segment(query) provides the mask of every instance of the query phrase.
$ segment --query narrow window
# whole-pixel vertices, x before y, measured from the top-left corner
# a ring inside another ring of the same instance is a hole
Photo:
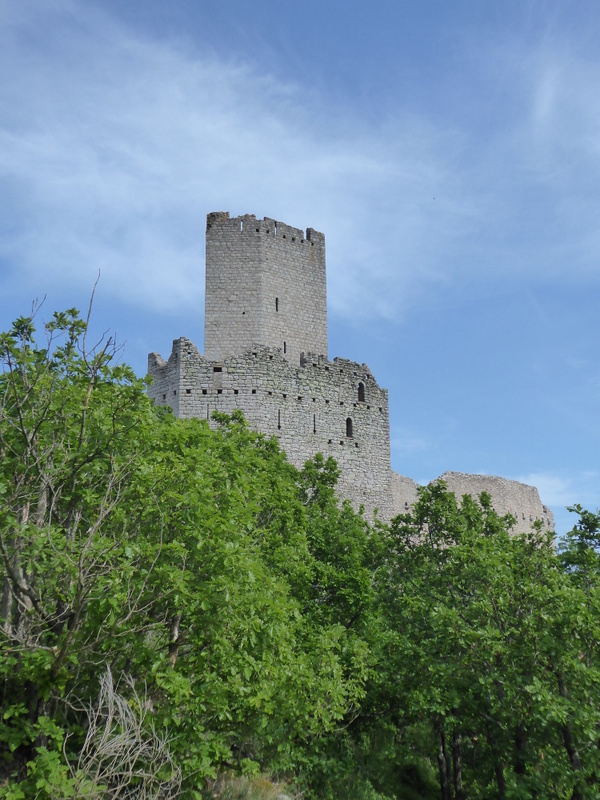
[[[316,434],[316,415],[313,415],[313,434]]]
[[[360,382],[358,384],[358,401],[360,402],[364,402],[365,400],[365,388],[364,383]]]
[[[274,228],[274,235],[277,236],[277,224],[275,221]]]
[[[283,349],[284,355],[287,351],[287,345],[285,341],[283,343]]]
[[[349,438],[353,437],[353,426],[351,418],[347,418],[346,421],[346,437],[350,437]]]
[[[216,367],[213,367],[213,372],[216,373],[222,372],[222,367],[218,366],[214,366]]]
[[[277,313],[279,309],[279,301],[277,296],[275,299],[275,309]]]
[[[240,221],[240,231],[243,231],[243,221]]]
[[[278,410],[278,429],[281,429],[281,412],[282,411]]]

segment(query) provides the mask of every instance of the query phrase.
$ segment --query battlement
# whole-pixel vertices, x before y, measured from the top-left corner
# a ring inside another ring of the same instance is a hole
[[[245,234],[247,236],[253,236],[261,234],[280,238],[282,242],[287,241],[290,245],[295,244],[325,247],[325,239],[324,234],[309,227],[304,231],[272,218],[264,217],[261,221],[253,214],[242,215],[234,218],[229,217],[229,212],[212,212],[207,215],[207,232],[214,226]]]
[[[148,392],[158,405],[169,405],[178,417],[201,417],[211,424],[213,411],[231,412],[241,408],[251,428],[277,438],[291,463],[300,467],[318,452],[336,459],[342,472],[338,488],[342,496],[350,498],[357,508],[361,503],[371,516],[377,507],[382,518],[390,518],[391,512],[388,395],[385,389],[380,388],[367,367],[345,359],[330,361],[321,354],[305,353],[302,364],[292,365],[279,349],[257,344],[245,352],[214,361],[201,354],[190,340],[183,337],[174,341],[172,351],[167,361],[154,352],[148,356],[148,371],[154,380]]]

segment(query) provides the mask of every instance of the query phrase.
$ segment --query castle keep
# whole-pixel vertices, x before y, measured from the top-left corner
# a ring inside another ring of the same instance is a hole
[[[390,433],[387,390],[380,388],[367,366],[340,358],[328,361],[327,338],[325,236],[309,227],[305,232],[269,218],[257,220],[253,214],[230,219],[228,212],[216,212],[207,216],[206,249],[205,351],[202,355],[190,340],[177,338],[167,363],[156,353],[149,354],[148,371],[154,380],[148,394],[160,405],[169,405],[177,416],[210,419],[213,411],[241,410],[252,428],[278,439],[290,462],[299,467],[318,452],[335,458],[341,470],[338,492],[372,516],[376,509],[383,520],[408,509],[417,496],[415,482],[390,471]],[[520,529],[527,530],[536,518],[551,526],[551,513],[540,503],[537,489],[504,479],[448,473],[442,476],[457,494],[489,491],[498,512],[516,515]]]

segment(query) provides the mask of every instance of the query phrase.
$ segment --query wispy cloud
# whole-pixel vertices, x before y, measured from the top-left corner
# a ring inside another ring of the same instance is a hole
[[[512,59],[519,67],[493,62],[486,80],[518,79],[521,113],[513,112],[505,127],[476,141],[474,132],[432,114],[427,118],[397,109],[377,124],[325,98],[257,71],[257,67],[171,40],[145,39],[90,4],[59,0],[42,4],[2,4],[3,20],[0,35],[0,68],[5,78],[0,84],[0,258],[6,282],[26,283],[34,293],[49,283],[89,287],[99,268],[103,273],[103,291],[149,310],[191,309],[201,304],[204,215],[214,209],[275,216],[292,224],[318,227],[327,233],[331,311],[358,318],[364,314],[394,317],[430,293],[483,280],[586,274],[598,263],[600,240],[597,225],[600,201],[591,190],[596,177],[600,104],[596,90],[599,66],[561,57]]]

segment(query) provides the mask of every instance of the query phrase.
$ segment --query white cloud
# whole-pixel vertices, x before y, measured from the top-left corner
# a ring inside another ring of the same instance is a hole
[[[394,317],[437,291],[487,280],[581,276],[599,262],[600,238],[596,223],[600,202],[590,186],[591,159],[597,151],[600,104],[596,92],[599,65],[520,55],[515,66],[492,64],[486,81],[513,79],[526,111],[493,134],[459,128],[432,113],[429,119],[397,111],[376,124],[301,87],[286,84],[253,68],[173,40],[144,38],[88,4],[57,2],[4,5],[0,40],[0,112],[0,263],[13,266],[12,279],[40,293],[48,283],[89,287],[101,268],[105,294],[125,298],[149,311],[201,307],[204,216],[211,209],[274,216],[294,225],[319,227],[327,235],[331,310],[338,314]],[[572,151],[579,153],[557,171],[558,156]],[[584,172],[589,182],[582,188],[578,178]],[[544,182],[544,196],[536,194],[539,182]]]
[[[516,480],[537,487],[541,498],[548,506],[563,507],[580,504],[584,507],[594,502],[594,498],[597,498],[600,473],[589,471],[571,475],[561,475],[545,472],[537,472],[517,477]]]
[[[192,307],[201,301],[204,214],[216,209],[272,215],[296,225],[317,227],[327,233],[333,310],[343,313],[377,312],[391,317],[421,278],[436,281],[444,239],[458,235],[470,222],[471,211],[451,169],[444,165],[442,139],[424,122],[408,118],[392,120],[377,130],[348,109],[325,109],[323,98],[308,97],[303,88],[283,84],[251,68],[164,41],[146,41],[99,12],[65,0],[14,18],[0,33],[0,69],[12,78],[0,84],[0,201],[7,211],[0,225],[0,257],[19,268],[18,279],[38,288],[51,274],[57,283],[86,283],[102,268],[104,292],[130,297],[146,308]]]

